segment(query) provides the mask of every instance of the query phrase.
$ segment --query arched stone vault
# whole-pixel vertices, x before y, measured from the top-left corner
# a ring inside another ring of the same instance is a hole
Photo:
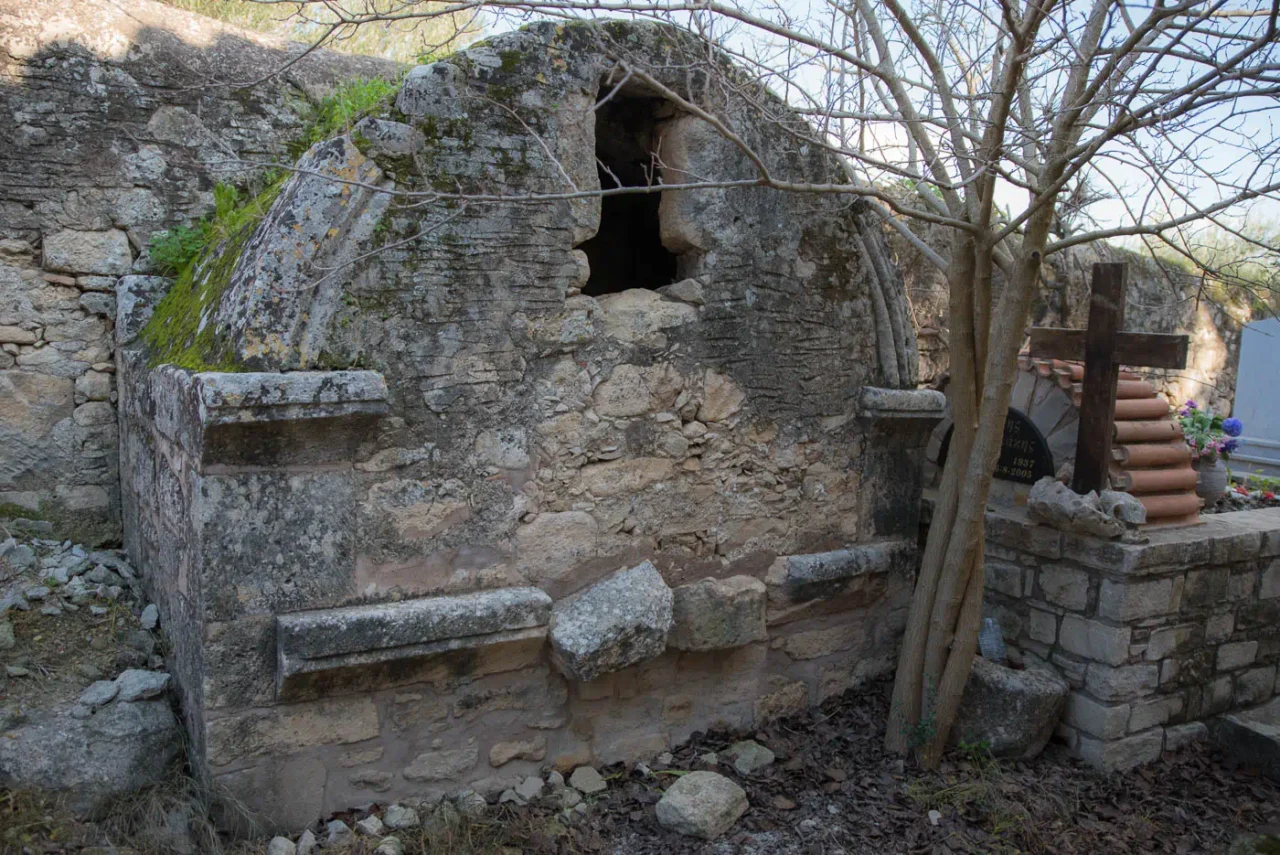
[[[146,566],[175,645],[196,769],[255,799],[282,825],[373,798],[493,787],[546,761],[559,766],[639,757],[713,726],[749,727],[891,668],[913,575],[922,447],[942,396],[914,389],[916,357],[900,282],[872,213],[851,197],[786,193],[759,187],[668,190],[633,221],[676,262],[646,286],[581,293],[592,277],[586,243],[611,211],[595,196],[539,202],[398,198],[387,190],[516,196],[600,187],[599,153],[619,172],[651,167],[668,186],[685,173],[719,181],[753,178],[748,158],[707,124],[631,83],[622,109],[593,111],[620,56],[649,69],[664,86],[719,113],[788,181],[844,181],[842,164],[741,101],[688,71],[678,31],[630,24],[540,24],[410,71],[392,105],[306,153],[258,222],[205,261],[190,288],[165,296],[122,360],[126,502],[132,555]],[[162,364],[179,351],[187,370]]]

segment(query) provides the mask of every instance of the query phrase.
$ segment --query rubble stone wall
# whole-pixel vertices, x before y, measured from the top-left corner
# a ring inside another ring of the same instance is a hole
[[[1150,532],[1148,543],[1131,544],[1063,533],[1010,513],[988,513],[986,530],[987,614],[998,618],[1007,641],[1025,656],[1047,662],[1067,679],[1073,689],[1058,734],[1076,754],[1102,770],[1124,769],[1159,758],[1161,752],[1207,735],[1204,721],[1219,714],[1261,704],[1276,695],[1280,647],[1280,510],[1259,510],[1205,516],[1203,525]]]
[[[147,0],[0,0],[0,299],[0,518],[9,526],[90,543],[118,542],[121,537],[114,351],[115,285],[121,275],[148,269],[144,250],[153,232],[200,217],[212,210],[214,182],[242,178],[253,170],[232,160],[276,160],[301,124],[298,106],[344,78],[388,73],[388,62],[322,53],[294,66],[285,77],[248,88],[226,84],[268,77],[291,57],[287,46]]]
[[[727,182],[751,175],[752,166],[730,142],[645,89],[628,89],[595,112],[620,51],[690,98],[719,98],[683,76],[678,37],[660,27],[538,24],[409,72],[393,107],[310,149],[252,234],[230,242],[202,281],[201,339],[156,345],[165,320],[188,310],[176,290],[161,298],[132,276],[125,285],[137,310],[119,323],[127,339],[140,323],[144,332],[121,351],[126,538],[174,638],[194,765],[281,826],[300,826],[326,811],[376,799],[428,797],[469,787],[494,795],[537,768],[645,758],[710,727],[749,728],[891,670],[914,574],[922,447],[943,403],[940,393],[914,390],[914,347],[901,288],[876,227],[848,200],[741,187],[701,192],[663,191],[656,224],[679,278],[594,294],[585,242],[609,225],[600,199],[456,203],[429,195],[454,189],[505,195],[598,187],[598,139],[636,136],[687,173]],[[753,121],[748,102],[719,104],[780,175],[839,181],[840,165],[824,153],[797,149],[778,122]],[[169,344],[219,369],[189,372],[163,364]],[[391,187],[422,195],[392,200]]]

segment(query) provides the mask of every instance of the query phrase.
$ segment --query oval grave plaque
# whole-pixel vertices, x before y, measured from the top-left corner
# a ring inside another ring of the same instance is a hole
[[[993,477],[1004,480],[1028,484],[1032,484],[1044,477],[1052,477],[1055,473],[1053,458],[1044,435],[1028,416],[1016,408],[1009,408],[1006,420],[1000,454]],[[948,430],[939,452],[937,464],[940,470],[946,463],[953,428]]]

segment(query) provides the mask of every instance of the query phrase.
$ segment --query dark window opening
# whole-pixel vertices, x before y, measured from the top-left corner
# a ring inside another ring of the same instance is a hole
[[[656,289],[676,280],[678,258],[664,247],[661,240],[659,213],[661,192],[607,195],[601,198],[601,218],[598,233],[577,247],[587,254],[591,274],[582,293],[591,296],[600,296],[635,288]],[[656,153],[658,144],[657,117],[665,103],[662,99],[622,97],[620,93],[600,107],[596,116],[596,154],[601,188],[651,186],[659,183]]]

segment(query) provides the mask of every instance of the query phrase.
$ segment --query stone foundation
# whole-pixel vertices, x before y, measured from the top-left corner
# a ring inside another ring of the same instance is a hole
[[[1015,513],[988,514],[986,558],[987,614],[998,618],[1007,640],[1025,656],[1048,661],[1073,687],[1058,735],[1083,759],[1107,772],[1148,762],[1206,732],[1203,721],[1219,714],[1254,706],[1273,698],[1280,655],[1280,509],[1206,516],[1202,525],[1151,532],[1147,543],[1129,544],[1070,534],[1035,525]]]
[[[470,788],[493,795],[547,764],[561,770],[651,757],[709,729],[748,730],[891,670],[914,578],[916,543],[884,536],[833,550],[730,565],[720,574],[681,582],[680,569],[618,556],[592,572],[593,583],[555,599],[535,585],[499,586],[455,594],[422,597],[403,587],[359,589],[360,485],[373,478],[358,439],[386,417],[388,387],[375,371],[197,375],[171,368],[148,370],[127,352],[121,368],[126,390],[123,453],[131,480],[124,494],[130,550],[142,559],[168,631],[196,772],[228,789],[275,828],[295,829],[328,812],[372,800],[431,798]],[[919,419],[912,394],[896,402],[873,390],[866,395],[865,420],[916,438],[916,462],[930,419]]]

